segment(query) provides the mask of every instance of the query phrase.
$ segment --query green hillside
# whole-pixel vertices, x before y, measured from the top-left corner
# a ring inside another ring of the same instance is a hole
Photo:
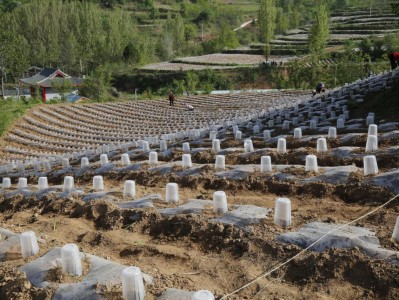
[[[330,15],[335,18],[356,14],[373,17],[391,13],[390,5],[397,2],[393,1],[328,0],[324,1],[314,0],[238,1],[232,0],[204,1],[177,1],[173,0],[159,1],[132,1],[126,0],[72,1],[34,0],[28,1],[0,0],[0,70],[3,81],[11,85],[16,84],[30,66],[45,67],[58,67],[69,74],[79,76],[90,75],[99,68],[106,69],[113,74],[125,76],[142,74],[139,68],[150,63],[170,61],[183,57],[230,51],[263,54],[264,49],[260,23],[257,20],[261,3],[271,3],[276,6],[273,34],[277,37],[269,43],[272,54],[293,56],[307,53],[308,47],[305,37],[319,14],[320,3],[324,3]],[[365,30],[383,32],[381,20],[352,27],[349,21],[342,25],[331,25],[331,34],[361,33]],[[326,42],[327,46],[341,45],[345,42],[333,38]],[[397,28],[395,19],[384,24],[391,30]],[[235,30],[247,21],[249,25],[239,30]],[[146,85],[142,85],[140,91],[147,90]],[[151,83],[147,81],[147,87],[151,89]]]

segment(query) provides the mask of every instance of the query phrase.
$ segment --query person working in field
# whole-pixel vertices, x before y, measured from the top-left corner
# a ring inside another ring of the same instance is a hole
[[[174,106],[174,101],[176,100],[174,94],[173,95],[172,90],[169,94],[169,102],[170,106]]]
[[[393,70],[398,67],[399,57],[399,52],[393,52],[389,54],[388,57],[390,61],[392,70]]]
[[[323,92],[324,94],[325,90],[325,86],[324,83],[320,82],[316,87],[315,91],[314,89],[313,92],[313,96],[316,96],[314,95],[319,94]]]
[[[194,107],[189,104],[186,104],[186,106],[188,110],[189,111],[193,111],[194,109]]]

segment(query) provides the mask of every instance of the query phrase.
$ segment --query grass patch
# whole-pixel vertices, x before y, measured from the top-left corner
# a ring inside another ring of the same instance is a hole
[[[257,13],[259,10],[259,4],[247,4],[244,3],[240,4],[228,4],[228,8],[229,7],[233,9],[240,10],[241,12],[248,13]]]
[[[11,99],[5,100],[0,100],[0,137],[6,132],[19,117],[23,116],[26,111],[32,107],[44,103],[40,100],[35,100],[27,101]]]

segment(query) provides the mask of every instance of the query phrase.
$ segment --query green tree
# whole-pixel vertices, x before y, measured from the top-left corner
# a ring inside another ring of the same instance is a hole
[[[154,47],[149,38],[148,35],[143,33],[134,37],[133,41],[130,41],[126,46],[123,52],[123,57],[125,62],[137,65],[142,65],[147,63],[153,59],[154,55]]]
[[[391,34],[389,34],[385,36],[384,37],[384,43],[387,50],[387,52],[392,52],[398,49],[399,49],[399,34],[395,33]]]
[[[66,100],[66,94],[71,92],[74,88],[74,86],[70,79],[66,78],[55,78],[53,79],[52,80],[52,89],[53,89],[58,92],[61,96],[61,101],[65,102]]]
[[[399,15],[399,2],[397,3],[393,3],[391,4],[392,12],[397,15]]]
[[[183,17],[187,17],[187,4],[184,2],[183,1],[180,5],[180,15]]]
[[[289,28],[289,19],[288,14],[284,13],[283,9],[282,8],[278,8],[277,10],[276,25],[276,33],[280,34],[284,34]]]
[[[155,23],[155,22],[158,18],[159,20],[160,14],[160,12],[158,8],[154,5],[151,9],[151,17],[153,21],[154,25]]]
[[[183,80],[179,80],[175,79],[174,81],[173,79],[173,90],[175,94],[179,94],[179,95],[183,94],[183,93],[186,89],[185,81]]]
[[[175,18],[174,19],[174,37],[176,52],[179,54],[181,54],[185,43],[185,28],[184,21],[180,14],[177,14]]]
[[[360,50],[361,51],[366,54],[371,55],[371,53],[373,49],[373,44],[370,38],[368,37],[366,38],[365,38],[359,42],[358,46]]]
[[[317,7],[317,12],[313,21],[313,24],[310,30],[308,38],[308,46],[310,53],[320,56],[323,52],[327,44],[329,37],[330,30],[329,29],[329,13],[327,5],[323,0],[321,0]]]
[[[172,17],[169,13],[164,30],[164,35],[167,36],[163,40],[166,49],[165,50],[169,47],[171,47],[171,53],[166,56],[173,57],[183,54],[181,53],[185,45],[185,26],[184,21],[180,14],[177,14]],[[167,37],[170,38],[169,42]]]
[[[187,23],[186,22],[184,31],[185,35],[185,39],[187,42],[194,39],[198,36],[198,32],[197,27],[193,24],[191,23]]]
[[[70,71],[74,71],[78,65],[78,54],[77,56],[78,46],[76,40],[73,34],[70,33],[65,36],[62,45],[63,50],[60,55],[59,60],[64,70],[68,72]]]
[[[383,40],[375,37],[371,38],[366,38],[362,40],[358,43],[358,47],[363,56],[366,56],[373,61],[375,61],[382,58],[385,59],[385,53],[391,51],[395,50],[395,41],[396,39],[396,45],[398,45],[398,37],[395,38],[395,34],[390,35],[386,35]]]
[[[160,59],[163,60],[169,60],[173,58],[174,54],[173,43],[173,39],[170,33],[166,33],[159,37],[159,38],[157,42],[156,49],[157,54]]]
[[[137,62],[138,61],[139,53],[140,50],[137,44],[138,43],[129,42],[126,46],[123,53],[123,57],[126,63],[135,62]]]
[[[111,72],[104,66],[100,66],[92,72],[92,74],[86,78],[84,83],[79,89],[79,94],[83,96],[94,100],[99,101],[105,100],[110,98],[111,81],[112,77],[111,76]]]
[[[1,85],[2,95],[4,95],[4,79],[7,74],[17,76],[22,73],[24,69],[28,68],[27,44],[26,40],[22,37],[10,31],[4,30],[0,30],[0,67]]]
[[[260,5],[258,16],[258,26],[260,37],[260,41],[265,44],[264,49],[264,53],[267,61],[269,57],[271,50],[270,43],[274,37],[276,25],[276,21],[277,11],[276,7],[275,0],[261,0]]]
[[[185,80],[186,84],[185,84],[187,91],[192,93],[196,91],[200,82],[199,76],[193,71],[188,71],[185,76]]]
[[[233,48],[238,47],[239,43],[236,32],[232,30],[229,26],[227,22],[222,22],[218,39],[218,44],[219,44],[221,48]]]
[[[26,48],[29,52],[29,64],[43,66],[56,65],[61,66],[67,71],[75,71],[80,68],[81,73],[88,73],[101,64],[118,62],[123,60],[123,52],[127,44],[131,41],[138,31],[129,12],[125,11],[114,5],[112,9],[105,12],[96,1],[65,1],[43,0],[31,0],[25,4],[19,6],[1,16],[0,25],[0,30],[11,31],[15,34],[24,37],[28,44]],[[122,3],[121,0],[116,0],[112,3]]]
[[[287,9],[288,9],[289,19],[289,27],[292,28],[297,28],[301,25],[303,17],[303,13],[302,8],[300,5],[289,5]]]

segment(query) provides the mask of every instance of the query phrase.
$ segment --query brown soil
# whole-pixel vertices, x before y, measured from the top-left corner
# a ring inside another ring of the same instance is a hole
[[[302,248],[275,242],[275,235],[296,229],[313,221],[342,224],[365,214],[392,197],[394,193],[382,187],[370,186],[363,183],[364,177],[360,172],[350,174],[350,184],[336,185],[319,182],[303,184],[296,180],[279,181],[267,174],[255,172],[243,179],[232,180],[215,176],[213,164],[215,155],[210,151],[203,151],[192,156],[193,163],[205,164],[197,175],[182,177],[175,175],[183,168],[174,166],[172,174],[160,175],[150,171],[147,163],[140,170],[121,173],[113,171],[103,174],[106,188],[118,201],[122,201],[123,182],[128,179],[136,180],[137,197],[152,194],[165,194],[165,185],[169,182],[178,182],[181,204],[190,199],[212,199],[213,191],[224,190],[227,194],[229,204],[248,204],[272,208],[278,196],[290,197],[292,204],[293,226],[284,229],[274,225],[272,215],[245,231],[233,226],[209,222],[216,216],[209,206],[201,215],[182,215],[171,217],[162,217],[155,208],[120,210],[116,204],[103,200],[96,200],[85,204],[77,194],[62,200],[50,194],[39,200],[34,197],[28,198],[19,195],[9,199],[0,196],[0,226],[18,233],[33,229],[40,239],[40,255],[44,254],[53,247],[76,242],[82,251],[129,266],[134,265],[155,278],[155,285],[146,285],[147,300],[155,299],[169,287],[193,291],[203,289],[212,290],[217,299],[235,290],[298,253]],[[357,249],[346,250],[332,249],[323,253],[307,252],[283,267],[232,296],[228,299],[399,299],[399,267],[364,255]],[[55,291],[33,287],[22,272],[18,271],[18,267],[36,258],[21,259],[18,249],[12,249],[0,263],[0,299],[50,299]],[[303,164],[305,155],[315,152],[315,141],[303,143],[298,141],[290,140],[287,154],[267,153],[253,153],[245,156],[240,152],[226,155],[226,164],[259,164],[261,155],[271,155],[274,164]],[[399,245],[391,240],[392,231],[399,211],[398,200],[355,224],[373,230],[384,248],[399,251]],[[319,166],[362,165],[361,159],[335,158],[327,154],[318,154]],[[107,286],[97,285],[97,290],[107,299],[121,299],[121,286]],[[382,171],[399,167],[398,158],[378,154],[378,164]],[[73,282],[80,278],[67,278],[56,267],[48,275],[47,279],[53,282]],[[91,168],[86,174],[74,179],[77,187],[90,187],[94,172]],[[290,168],[284,172],[302,179],[313,176],[302,169]],[[174,150],[171,156],[159,156],[161,162],[181,161],[182,152]],[[222,143],[222,148],[243,146],[243,141],[235,141],[231,136]],[[365,135],[354,139],[345,146],[365,147]],[[254,138],[254,148],[275,148],[275,145]],[[48,177],[50,185],[61,184],[65,175],[55,176],[51,173]],[[147,155],[139,154],[131,158],[133,162],[146,161]],[[154,204],[156,208],[172,207],[176,205],[158,201]],[[344,146],[336,140],[329,142],[329,148]],[[396,145],[397,140],[381,144],[381,148]],[[37,177],[32,176],[27,180],[31,183],[37,182]],[[293,151],[303,147],[301,151]]]
[[[80,276],[72,276],[68,274],[63,273],[62,271],[62,267],[58,266],[52,269],[50,269],[46,276],[44,280],[47,281],[57,283],[63,283],[68,284],[73,283],[80,282],[83,277],[88,274],[90,263],[86,260],[82,260],[82,275]]]
[[[136,265],[156,279],[156,285],[146,287],[149,299],[154,299],[168,288],[179,288],[187,290],[208,289],[221,296],[236,289],[270,268],[296,254],[300,248],[275,242],[275,234],[291,230],[313,221],[341,223],[351,220],[369,211],[376,204],[362,204],[366,202],[381,202],[389,199],[390,193],[382,189],[374,190],[354,183],[353,187],[336,187],[318,183],[301,187],[291,183],[265,181],[264,175],[259,173],[242,182],[214,179],[210,168],[204,167],[204,173],[197,177],[181,179],[180,195],[183,202],[191,198],[211,199],[213,191],[222,188],[227,192],[229,204],[250,204],[272,208],[277,195],[290,197],[293,207],[293,227],[286,229],[275,227],[271,216],[260,224],[252,226],[251,232],[245,232],[233,226],[212,223],[208,221],[215,216],[210,208],[199,216],[187,215],[165,218],[159,215],[155,209],[139,209],[121,210],[114,204],[100,199],[86,204],[76,194],[65,200],[50,195],[41,199],[17,197],[10,199],[0,199],[1,226],[19,232],[33,230],[46,242],[40,245],[43,254],[54,246],[61,246],[66,243],[77,243],[83,251],[127,265]],[[365,256],[357,250],[334,250],[323,253],[307,253],[270,276],[257,282],[230,299],[396,299],[399,295],[399,268],[382,261],[378,261]],[[34,288],[15,268],[26,262],[15,253],[13,260],[1,263],[0,292],[6,299],[48,299],[53,291]],[[391,241],[390,237],[398,210],[394,205],[358,223],[376,232],[383,246],[389,249],[399,250],[399,246]],[[111,190],[122,190],[123,179],[152,177],[152,180],[141,180],[137,185],[138,196],[151,193],[164,194],[165,183],[172,179],[140,172],[120,176],[106,176],[106,186]],[[98,286],[97,289],[109,299],[121,299],[121,286]],[[55,268],[48,276],[55,282],[71,282]],[[156,207],[168,207],[163,203],[156,203]],[[80,178],[80,184],[87,183],[85,178]]]
[[[31,283],[27,280],[24,272],[19,272],[14,263],[6,262],[2,262],[0,265],[0,299],[17,299],[26,300],[30,299],[41,300],[50,300],[53,292],[49,289],[41,289],[33,287]]]

